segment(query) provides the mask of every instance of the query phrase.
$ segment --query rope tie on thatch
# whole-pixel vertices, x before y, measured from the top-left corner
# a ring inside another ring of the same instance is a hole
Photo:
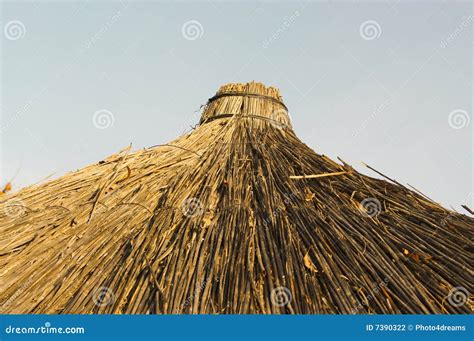
[[[279,100],[275,98],[270,96],[253,93],[241,92],[223,92],[225,93],[218,94],[212,97],[208,100],[207,105],[216,100],[223,97],[233,96],[252,97],[268,100],[269,100],[280,105],[285,108],[286,112],[288,109],[284,103]]]
[[[250,118],[261,119],[263,120],[272,122],[282,127],[289,129],[292,129],[287,125],[279,121],[264,116],[258,115],[249,114],[245,115],[233,114],[221,114],[219,115],[211,116],[199,124],[201,125],[219,119],[236,117],[237,118]]]

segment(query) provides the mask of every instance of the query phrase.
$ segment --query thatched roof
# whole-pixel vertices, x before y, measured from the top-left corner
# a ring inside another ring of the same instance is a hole
[[[6,195],[0,202],[0,309],[4,313],[469,313],[471,309],[466,299],[473,290],[471,261],[474,219],[451,211],[394,181],[377,179],[361,174],[343,162],[337,163],[307,147],[295,134],[278,90],[258,83],[224,85],[204,108],[201,121],[194,131],[167,144],[133,152],[128,148],[100,162],[52,181]]]

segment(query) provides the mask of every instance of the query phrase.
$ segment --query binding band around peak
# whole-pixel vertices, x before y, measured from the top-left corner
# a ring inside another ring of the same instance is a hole
[[[224,93],[217,94],[209,99],[207,103],[207,105],[216,100],[223,97],[232,96],[253,97],[272,101],[279,104],[284,107],[287,112],[289,110],[288,109],[284,103],[279,100],[275,98],[270,96],[253,93],[241,92],[222,92]]]

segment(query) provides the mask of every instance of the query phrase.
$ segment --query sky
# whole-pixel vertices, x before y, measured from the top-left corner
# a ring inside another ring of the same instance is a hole
[[[14,190],[49,178],[54,178],[96,162],[131,144],[136,149],[165,143],[175,138],[199,121],[199,107],[225,83],[256,81],[279,88],[289,109],[296,134],[316,152],[334,158],[339,157],[363,173],[375,177],[379,176],[363,166],[362,161],[403,184],[410,184],[444,206],[466,213],[459,205],[474,206],[473,171],[473,34],[474,12],[470,1],[396,1],[355,2],[297,1],[121,1],[45,1],[1,2],[0,125],[0,186],[12,180]]]

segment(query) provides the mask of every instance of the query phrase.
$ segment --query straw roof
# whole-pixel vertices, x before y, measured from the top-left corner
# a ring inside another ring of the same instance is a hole
[[[200,124],[191,132],[169,143],[133,152],[128,148],[102,161],[54,180],[0,197],[0,312],[9,313],[470,313],[469,294],[472,290],[472,240],[474,219],[446,209],[422,195],[390,179],[380,180],[361,174],[345,163],[337,163],[315,152],[299,140],[292,129],[287,110],[277,89],[253,82],[246,84],[230,84],[223,86],[204,108]]]

